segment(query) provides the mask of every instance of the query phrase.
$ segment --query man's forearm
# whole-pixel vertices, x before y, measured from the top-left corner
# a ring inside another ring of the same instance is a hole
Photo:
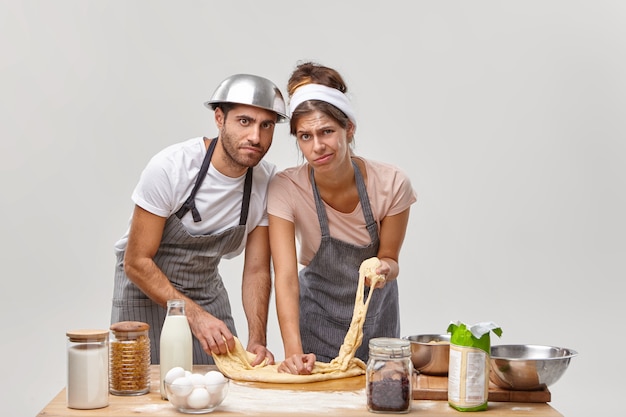
[[[248,339],[249,343],[257,343],[266,346],[267,342],[267,327],[269,304],[271,289],[271,279],[269,274],[258,274],[254,277],[244,278],[242,288],[242,301],[248,325]]]

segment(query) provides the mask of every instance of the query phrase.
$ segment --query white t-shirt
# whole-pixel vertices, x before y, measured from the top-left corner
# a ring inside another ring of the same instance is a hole
[[[203,137],[198,137],[169,146],[152,157],[143,171],[139,181],[132,194],[133,202],[147,211],[156,215],[167,218],[176,213],[191,193],[206,153]],[[195,197],[195,205],[202,219],[199,223],[194,222],[190,211],[180,220],[191,235],[204,235],[217,233],[239,224],[245,178],[245,174],[237,178],[228,177],[220,173],[211,164],[204,180]],[[256,226],[268,226],[267,209],[267,191],[270,180],[276,172],[276,165],[263,160],[253,170],[253,178],[248,218],[246,225],[247,233],[238,249],[224,257],[228,259],[236,256],[242,252],[245,246],[247,236]],[[128,238],[129,228],[121,239],[115,243],[115,253],[125,250]]]

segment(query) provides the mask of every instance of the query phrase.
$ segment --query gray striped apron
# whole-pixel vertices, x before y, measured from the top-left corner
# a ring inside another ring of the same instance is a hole
[[[194,187],[188,198],[180,209],[166,220],[162,238],[159,248],[153,259],[155,263],[167,277],[176,289],[193,300],[211,314],[223,321],[235,336],[236,332],[227,291],[218,270],[218,266],[222,256],[237,249],[245,235],[252,180],[252,168],[249,168],[245,180],[243,200],[239,225],[212,235],[191,235],[184,227],[180,219],[190,210],[196,222],[202,220],[194,204],[195,195],[206,175],[217,139],[213,139],[208,149]],[[125,274],[123,264],[124,252],[117,255],[111,323],[128,320],[144,322],[150,324],[151,363],[158,364],[160,355],[160,336],[167,309],[156,304],[143,293]],[[212,357],[204,352],[198,340],[193,336],[193,364],[214,364]]]
[[[331,237],[325,207],[315,183],[313,169],[310,175],[321,231],[321,242],[317,252],[309,264],[299,272],[300,297],[300,329],[304,353],[315,353],[318,361],[329,362],[337,356],[351,323],[359,275],[359,267],[364,260],[377,255],[379,244],[378,228],[373,215],[364,181],[358,166],[353,162],[357,187],[366,225],[372,242],[364,246],[351,244]],[[355,356],[366,362],[369,356],[368,347],[369,339],[376,337],[399,337],[400,331],[398,293],[397,281],[393,280],[380,289],[376,289],[371,298],[363,328],[363,340]],[[369,287],[365,287],[365,297],[370,292]]]

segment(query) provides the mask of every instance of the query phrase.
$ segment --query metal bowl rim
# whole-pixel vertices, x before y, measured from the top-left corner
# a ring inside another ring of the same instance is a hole
[[[430,334],[424,334],[410,335],[402,337],[404,339],[416,344],[432,346],[442,345],[444,346],[448,344],[434,344],[427,342],[415,340],[412,340],[412,338],[425,338],[440,339],[444,341],[450,342],[451,334],[445,334],[441,333],[439,334],[434,333]]]
[[[493,359],[515,361],[526,361],[531,360],[544,361],[567,359],[573,358],[579,354],[576,350],[550,345],[528,344],[502,344],[490,346],[490,358]],[[521,357],[499,356],[492,354],[494,348],[523,348],[526,350],[527,348],[534,349],[534,348],[541,349],[554,349],[568,353],[564,356],[548,357]]]

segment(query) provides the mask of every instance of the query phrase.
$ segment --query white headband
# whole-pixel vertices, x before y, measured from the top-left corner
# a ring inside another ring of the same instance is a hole
[[[352,123],[356,126],[356,118],[354,109],[350,101],[346,95],[337,89],[318,84],[306,84],[296,89],[290,100],[289,111],[291,116],[296,108],[302,103],[309,100],[320,100],[333,105],[345,113]]]

